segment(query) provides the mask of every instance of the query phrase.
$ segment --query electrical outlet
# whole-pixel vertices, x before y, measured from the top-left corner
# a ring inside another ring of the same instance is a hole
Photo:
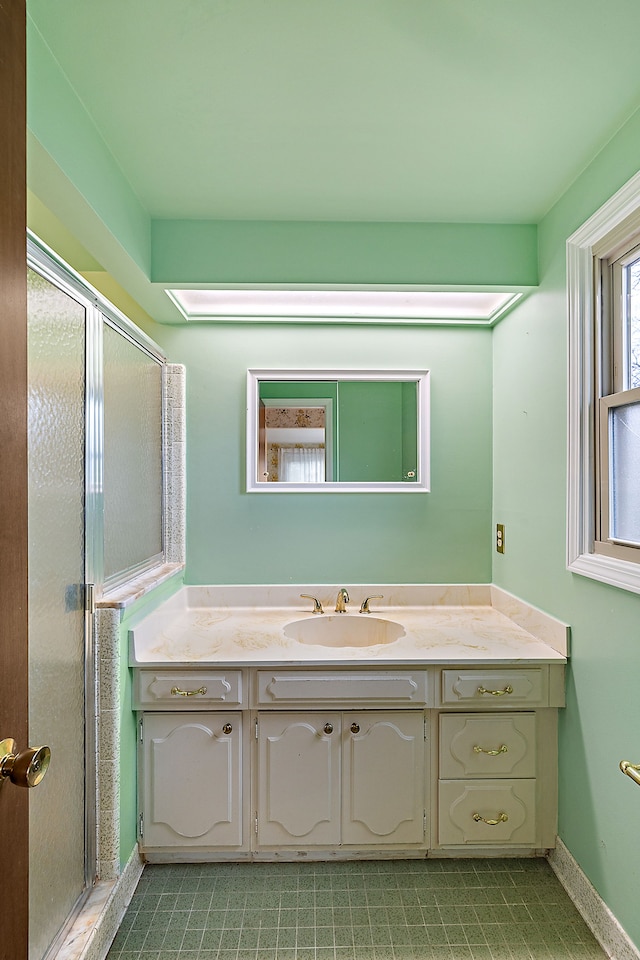
[[[497,523],[496,528],[496,550],[498,553],[503,554],[505,549],[505,529],[504,524]]]

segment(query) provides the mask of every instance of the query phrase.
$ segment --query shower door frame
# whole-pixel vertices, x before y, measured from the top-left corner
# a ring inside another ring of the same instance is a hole
[[[102,479],[99,460],[102,434],[102,365],[101,334],[102,316],[89,290],[78,276],[70,273],[65,264],[46,245],[27,234],[27,268],[33,270],[83,308],[85,312],[84,337],[84,488],[83,492],[84,512],[84,731],[84,774],[85,792],[84,815],[84,887],[72,909],[45,954],[43,960],[55,955],[71,925],[85,902],[96,880],[97,856],[96,695],[96,671],[93,587],[101,573],[100,561],[102,504]]]

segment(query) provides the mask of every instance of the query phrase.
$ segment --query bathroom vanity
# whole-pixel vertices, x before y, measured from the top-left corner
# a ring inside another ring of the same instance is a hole
[[[330,615],[313,615],[295,588],[185,588],[131,631],[131,663],[134,671],[133,707],[139,719],[139,848],[148,861],[537,854],[555,845],[556,834],[557,711],[564,703],[567,627],[513,600],[518,622],[490,603],[452,602],[444,588],[372,588],[369,592],[395,594],[390,604],[372,614],[344,613],[333,628]],[[271,604],[239,605],[234,590],[270,593]],[[474,590],[490,601],[492,588],[448,588],[452,599],[477,600]],[[416,599],[411,592],[421,589],[425,605],[397,602]],[[328,600],[332,587],[315,587]],[[349,588],[359,601],[364,588]]]

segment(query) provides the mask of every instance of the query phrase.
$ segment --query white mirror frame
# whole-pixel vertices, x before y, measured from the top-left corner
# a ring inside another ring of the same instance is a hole
[[[429,370],[409,370],[281,369],[249,369],[247,375],[246,460],[246,492],[275,493],[323,493],[344,492],[367,493],[424,493],[430,491],[429,452]],[[318,483],[257,482],[259,432],[259,383],[265,381],[329,381],[396,381],[417,382],[417,466],[418,476],[416,482],[339,482],[330,481]]]

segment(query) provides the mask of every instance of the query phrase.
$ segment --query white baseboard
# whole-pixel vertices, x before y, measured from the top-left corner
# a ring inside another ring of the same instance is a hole
[[[104,960],[118,929],[142,873],[143,866],[136,846],[117,880],[97,883],[83,907],[56,955],[55,960]]]
[[[563,842],[557,837],[555,848],[548,857],[550,865],[591,931],[607,955],[612,960],[640,960],[640,952],[588,879]]]

